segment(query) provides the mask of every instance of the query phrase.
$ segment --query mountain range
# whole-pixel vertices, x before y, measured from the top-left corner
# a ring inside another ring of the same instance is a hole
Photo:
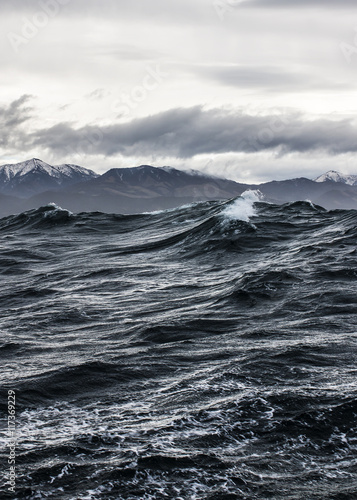
[[[262,184],[244,184],[229,180],[203,174],[196,171],[183,171],[169,167],[154,167],[147,165],[137,167],[112,169],[101,175],[79,166],[70,164],[52,166],[38,159],[33,159],[14,165],[10,164],[0,167],[0,213],[1,217],[35,208],[50,203],[55,203],[73,212],[101,212],[130,214],[172,208],[184,204],[200,201],[232,198],[238,196],[248,189],[259,190],[262,194],[264,200],[280,204],[287,202],[307,199],[328,209],[342,208],[347,209],[352,208],[357,209],[357,176],[344,176],[334,171],[328,172],[314,180],[303,178],[267,182]]]
[[[99,176],[92,171],[76,165],[68,164],[53,166],[35,158],[28,161],[16,164],[7,164],[0,167],[0,193],[16,196],[23,198],[27,198],[35,194],[54,189],[65,187],[77,183],[93,179]]]

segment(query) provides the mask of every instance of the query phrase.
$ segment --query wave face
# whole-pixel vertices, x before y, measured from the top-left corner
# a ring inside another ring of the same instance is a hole
[[[1,323],[2,337],[0,348],[2,401],[7,401],[7,390],[16,390],[17,412],[17,498],[92,499],[351,499],[356,494],[357,410],[356,354],[357,298],[357,211],[327,211],[306,201],[278,206],[259,202],[255,192],[228,202],[204,202],[167,211],[129,216],[86,213],[75,215],[54,205],[0,220]],[[13,498],[3,485],[0,498]],[[2,463],[7,463],[6,451],[1,454]]]

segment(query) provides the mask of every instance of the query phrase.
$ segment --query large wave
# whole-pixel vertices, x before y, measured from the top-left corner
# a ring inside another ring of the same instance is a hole
[[[17,411],[18,455],[17,498],[90,499],[134,499],[189,498],[193,500],[233,498],[261,499],[354,498],[357,487],[355,470],[357,438],[355,417],[357,388],[355,374],[357,314],[357,211],[329,211],[305,201],[276,205],[263,202],[257,192],[247,192],[236,200],[203,202],[154,213],[131,215],[94,213],[73,214],[53,204],[0,220],[0,322],[1,398],[6,402],[8,390],[16,390]],[[0,486],[0,497],[9,498],[6,487]],[[6,441],[0,459],[6,464]]]

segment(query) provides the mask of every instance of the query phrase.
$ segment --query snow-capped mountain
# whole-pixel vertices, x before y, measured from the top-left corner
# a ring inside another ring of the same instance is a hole
[[[290,179],[282,181],[273,181],[257,185],[236,183],[235,181],[207,175],[200,172],[179,170],[171,167],[154,167],[149,165],[127,168],[114,168],[100,175],[81,167],[71,164],[52,166],[38,159],[34,159],[15,165],[5,165],[0,168],[0,217],[22,212],[52,203],[59,205],[75,213],[84,212],[97,212],[131,214],[167,209],[194,202],[229,199],[240,195],[247,190],[260,190],[267,202],[279,204],[295,201],[309,200],[328,209],[357,209],[357,176],[345,176],[333,171],[322,175],[314,181],[306,178]]]
[[[323,182],[330,181],[338,183],[341,183],[353,186],[357,186],[357,175],[343,175],[336,171],[331,170],[315,179],[315,182]]]
[[[50,190],[57,190],[63,187],[97,178],[98,174],[85,168],[76,165],[66,164],[56,166],[52,166],[38,159],[35,158],[24,162],[16,164],[7,164],[0,167],[0,193],[15,195],[22,197],[28,197],[38,193]]]

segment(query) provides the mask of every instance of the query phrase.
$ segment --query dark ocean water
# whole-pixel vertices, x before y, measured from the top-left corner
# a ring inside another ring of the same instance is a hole
[[[7,418],[7,390],[16,390],[17,428],[17,493],[12,496],[2,484],[0,498],[39,499],[292,499],[357,499],[357,342],[357,211],[327,211],[306,201],[278,206],[257,202],[253,192],[241,198],[228,202],[207,202],[159,213],[126,216],[95,213],[74,215],[54,205],[0,220],[0,313],[1,341],[0,346],[2,415]],[[3,447],[0,459],[6,472],[8,450]]]

